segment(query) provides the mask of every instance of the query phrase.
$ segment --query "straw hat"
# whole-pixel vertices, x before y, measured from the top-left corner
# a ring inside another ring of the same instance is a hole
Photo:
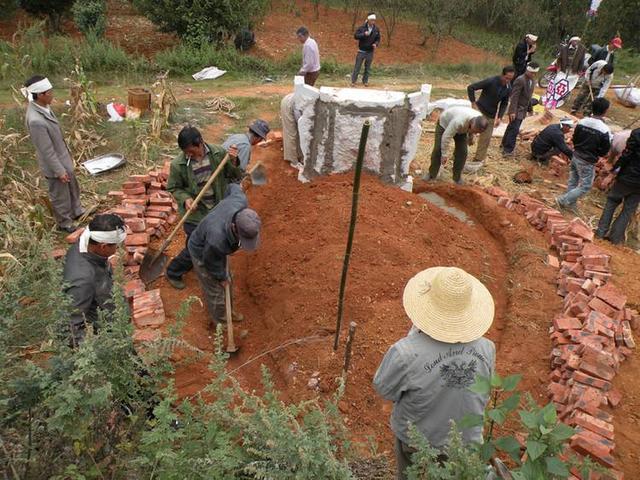
[[[466,343],[482,337],[491,326],[494,316],[494,302],[490,292],[480,281],[463,270],[455,267],[433,267],[419,273],[409,280],[403,293],[403,305],[406,313],[417,328],[436,340],[448,343]]]

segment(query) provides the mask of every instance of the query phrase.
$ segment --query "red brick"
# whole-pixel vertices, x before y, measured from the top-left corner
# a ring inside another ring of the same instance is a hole
[[[625,332],[624,331],[623,336],[624,345],[628,348],[632,349],[636,347],[636,344],[633,336],[631,332]]]
[[[169,206],[172,207],[173,205],[173,201],[171,198],[159,197],[154,197],[150,198],[150,204],[153,205]]]
[[[79,228],[75,231],[67,236],[65,240],[67,241],[65,242],[72,244],[76,243],[81,235],[84,231],[84,227],[80,227],[82,228]]]
[[[612,386],[610,382],[605,380],[600,379],[587,374],[581,371],[575,371],[573,374],[573,379],[577,382],[602,390],[606,392],[612,389]]]
[[[138,189],[145,186],[143,182],[137,181],[132,181],[131,180],[124,182],[122,185],[122,189],[125,190]]]
[[[552,255],[548,255],[547,260],[548,265],[554,268],[559,269],[560,265],[558,257]]]
[[[124,286],[124,293],[127,298],[131,298],[144,292],[146,287],[142,281],[138,279],[134,279],[127,282]]]
[[[124,196],[124,192],[122,191],[109,191],[107,195],[112,198],[116,200],[122,200]]]
[[[578,237],[589,242],[593,241],[594,234],[590,227],[586,224],[579,218],[575,218],[570,222],[568,231],[570,234]]]
[[[133,218],[127,219],[125,220],[125,224],[130,228],[133,233],[140,233],[145,232],[146,228],[146,223],[144,219],[143,218],[135,217],[137,218]]]
[[[159,309],[154,311],[144,311],[134,315],[134,322],[138,328],[142,328],[149,327],[153,328],[157,328],[163,325],[165,321],[165,315],[163,309]]]
[[[599,281],[603,283],[607,281],[612,277],[611,273],[607,272],[600,272],[593,270],[585,270],[584,275],[584,277],[593,279],[595,281]]]
[[[143,198],[133,198],[127,197],[122,200],[122,205],[125,206],[129,206],[136,205],[136,209],[140,206],[146,207],[148,200],[145,195],[141,197]]]
[[[604,286],[599,288],[595,293],[596,297],[602,300],[616,309],[620,310],[623,309],[626,303],[627,299],[626,295],[611,283],[609,283]]]
[[[123,191],[124,195],[145,195],[146,193],[146,188],[143,184],[142,186],[134,188],[123,188]]]
[[[608,304],[598,298],[593,298],[588,304],[589,307],[605,315],[610,317],[615,314],[615,310]]]
[[[157,218],[166,219],[168,218],[168,214],[166,212],[154,210],[148,210],[145,215],[146,217]]]
[[[594,283],[592,279],[586,279],[582,285],[582,289],[589,295],[592,295],[595,291],[597,289],[597,285]]]
[[[601,362],[599,363],[594,363],[583,360],[580,364],[579,369],[583,372],[596,377],[604,380],[611,381],[615,376],[615,370],[609,366]]]
[[[589,456],[595,461],[606,467],[611,468],[615,466],[615,459],[607,452],[605,447],[599,445],[595,442],[588,440],[583,437],[578,436],[572,440],[570,445],[572,449],[581,454]]]
[[[151,183],[152,179],[151,175],[147,174],[133,174],[135,175],[130,175],[129,180],[131,182],[137,182],[146,184]]]
[[[52,250],[50,254],[53,259],[57,260],[63,258],[66,254],[66,249],[63,248],[60,248]]]
[[[150,329],[135,329],[133,335],[133,341],[136,343],[141,343],[158,341],[161,337],[161,332],[158,330],[148,328]]]
[[[607,392],[607,399],[610,406],[615,408],[619,405],[622,399],[622,393],[618,390],[614,388]]]
[[[144,233],[134,233],[136,234],[127,235],[125,242],[125,246],[145,246],[149,244],[150,239],[148,234]]]
[[[586,429],[596,433],[610,440],[614,440],[614,429],[613,425],[597,418],[587,413],[576,411],[570,416],[570,422],[573,424],[578,425]]]
[[[574,329],[580,329],[582,326],[582,322],[576,318],[562,316],[554,318],[553,323],[554,327],[556,331],[562,331]]]
[[[565,404],[567,400],[568,395],[568,391],[567,387],[558,383],[550,383],[547,390],[548,391],[548,395],[553,401],[558,403]]]
[[[615,443],[612,441],[596,433],[578,426],[576,434],[570,438],[578,437],[582,437],[592,442],[594,442],[606,448],[610,453],[615,447]]]
[[[110,212],[119,216],[124,219],[128,218],[132,218],[140,216],[138,209],[135,208],[135,206],[129,206],[125,207],[120,207],[112,209]]]
[[[153,204],[148,207],[147,212],[152,211],[156,211],[168,213],[166,214],[169,215],[173,213],[173,207],[169,205],[170,206],[164,205],[159,205]]]

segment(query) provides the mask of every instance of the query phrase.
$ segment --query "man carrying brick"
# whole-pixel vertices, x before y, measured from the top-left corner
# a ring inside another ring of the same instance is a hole
[[[434,145],[431,157],[431,163],[427,174],[422,178],[427,181],[436,180],[442,164],[446,164],[451,154],[451,143],[453,142],[455,146],[453,150],[454,161],[453,166],[453,179],[456,184],[462,184],[461,175],[467,159],[468,148],[473,142],[473,135],[482,133],[488,128],[489,122],[479,111],[466,107],[457,106],[448,108],[442,112],[436,126]]]
[[[467,91],[469,99],[474,107],[481,112],[488,122],[488,128],[479,136],[474,162],[484,162],[486,158],[492,135],[494,128],[499,126],[509,103],[509,99],[511,92],[511,84],[515,75],[515,70],[513,66],[507,66],[502,69],[502,74],[498,76],[490,77],[478,82],[471,84],[467,87]],[[481,90],[480,98],[476,101],[475,91]]]
[[[640,128],[632,131],[627,142],[626,148],[613,168],[617,173],[615,182],[608,194],[607,201],[598,225],[596,236],[600,238],[608,238],[614,245],[624,242],[626,230],[640,203]],[[624,207],[611,226],[614,214],[621,202]]]
[[[608,154],[611,143],[611,135],[609,127],[604,123],[603,118],[611,104],[604,98],[597,98],[592,104],[593,116],[582,119],[578,122],[573,135],[574,152],[571,161],[571,167],[567,190],[564,194],[556,198],[556,202],[560,207],[575,210],[577,200],[590,191],[593,184],[596,164],[599,158]]]
[[[468,414],[482,415],[489,399],[487,395],[472,392],[469,388],[478,376],[491,377],[495,369],[495,347],[492,341],[483,337],[493,322],[495,308],[491,294],[481,282],[461,269],[453,267],[433,267],[419,273],[408,282],[404,290],[403,301],[405,312],[413,324],[408,334],[393,345],[385,355],[373,379],[373,385],[380,396],[393,402],[391,428],[395,436],[395,450],[398,480],[407,478],[405,470],[413,463],[410,455],[414,452],[409,435],[409,426],[414,425],[432,447],[441,450],[447,445],[451,419],[457,423]],[[462,430],[464,443],[482,442],[482,426]],[[439,461],[446,462],[446,455],[440,454]]]
[[[522,123],[528,114],[532,109],[532,97],[535,87],[535,78],[539,70],[539,65],[534,62],[527,64],[525,73],[516,78],[514,82],[508,110],[509,122],[504,134],[501,144],[502,152],[504,156],[510,156],[514,154],[517,138]]]
[[[62,131],[56,116],[50,107],[54,98],[52,85],[48,79],[42,76],[36,75],[27,80],[21,92],[29,101],[26,114],[26,126],[36,150],[38,165],[47,182],[50,200],[55,220],[60,230],[72,233],[77,227],[74,222],[85,213],[80,200],[80,188],[74,172],[74,165]]]
[[[270,130],[268,123],[260,119],[256,119],[248,128],[247,133],[231,134],[221,146],[229,153],[231,147],[237,148],[237,157],[239,161],[239,166],[243,171],[247,169],[251,159],[251,148],[260,142],[265,141]]]
[[[167,184],[167,190],[172,193],[178,205],[180,216],[184,215],[224,157],[227,152],[220,146],[206,144],[200,133],[195,127],[187,126],[182,129],[178,136],[178,145],[182,151],[171,163],[170,172]],[[192,269],[192,263],[187,246],[190,236],[202,219],[221,201],[230,182],[238,182],[242,180],[243,173],[238,156],[238,149],[234,146],[229,146],[230,160],[186,221],[183,226],[186,237],[185,247],[168,265],[166,273],[168,281],[174,288],[185,289],[183,275]]]
[[[531,145],[531,153],[532,159],[541,163],[547,164],[552,156],[563,154],[569,159],[573,157],[573,152],[566,142],[565,137],[574,127],[573,120],[569,117],[565,117],[560,120],[560,123],[547,126],[535,137]]]
[[[70,296],[72,309],[70,316],[70,329],[69,342],[71,346],[76,347],[85,339],[87,325],[91,325],[95,333],[98,329],[98,310],[113,311],[112,292],[113,283],[111,267],[108,258],[116,253],[117,246],[124,241],[126,237],[124,221],[118,216],[113,214],[101,214],[96,216],[84,230],[77,242],[70,247],[66,255],[63,277],[64,283],[64,291]]]
[[[210,319],[209,324],[210,329],[215,330],[217,323],[225,323],[225,288],[231,280],[231,276],[227,263],[227,257],[242,249],[253,252],[258,247],[261,224],[260,218],[256,212],[248,208],[247,198],[240,185],[236,184],[230,184],[227,191],[227,196],[203,219],[192,234],[188,246],[194,266],[204,294]]]

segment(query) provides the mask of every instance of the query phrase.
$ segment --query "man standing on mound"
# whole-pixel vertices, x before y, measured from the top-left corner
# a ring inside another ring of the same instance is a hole
[[[362,79],[364,87],[368,86],[368,82],[370,69],[373,59],[375,49],[379,47],[381,37],[380,32],[376,24],[376,14],[370,13],[365,24],[358,28],[353,36],[359,43],[354,69],[351,78],[351,87],[355,86],[363,61],[365,69]]]
[[[490,293],[481,282],[461,269],[453,267],[433,267],[419,273],[407,282],[403,296],[404,310],[413,324],[408,334],[393,345],[385,355],[374,377],[373,384],[377,392],[384,398],[393,402],[391,428],[395,436],[395,452],[399,479],[407,479],[405,470],[412,464],[411,455],[414,451],[410,446],[409,426],[413,424],[432,446],[441,451],[447,445],[451,420],[458,422],[467,414],[483,415],[489,396],[472,392],[469,388],[478,376],[491,377],[495,368],[495,347],[493,342],[482,336],[489,330],[494,318],[494,302]],[[482,426],[461,430],[464,443],[482,442]],[[442,462],[447,460],[446,454],[441,454],[438,459]]]

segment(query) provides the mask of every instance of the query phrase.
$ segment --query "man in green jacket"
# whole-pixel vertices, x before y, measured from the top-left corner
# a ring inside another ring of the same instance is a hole
[[[172,193],[178,204],[180,216],[184,214],[191,206],[194,200],[227,153],[223,147],[216,145],[210,145],[204,142],[201,134],[195,127],[185,126],[178,135],[178,145],[182,151],[172,162],[167,187],[168,191]],[[190,214],[183,227],[186,235],[185,247],[168,265],[166,273],[168,281],[174,288],[181,289],[185,288],[182,276],[193,268],[192,260],[186,246],[192,233],[201,221],[223,198],[229,183],[242,181],[243,172],[239,165],[237,148],[233,144],[228,150],[230,158],[227,164],[209,189],[201,199],[195,210]]]

